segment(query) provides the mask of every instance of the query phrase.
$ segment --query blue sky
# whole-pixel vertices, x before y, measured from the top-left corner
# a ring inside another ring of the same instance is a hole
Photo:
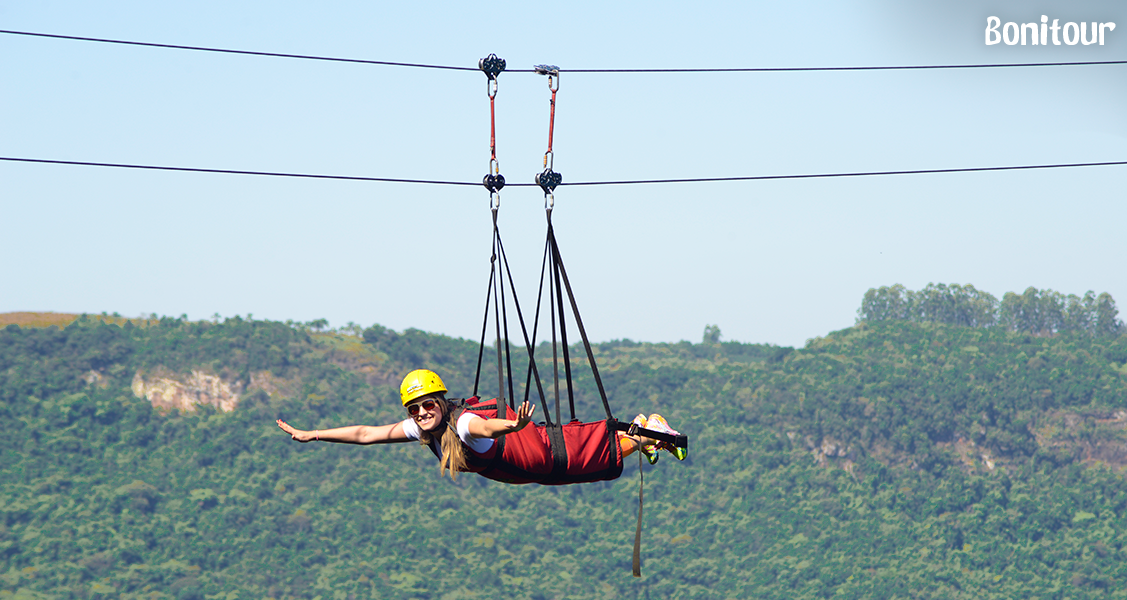
[[[567,182],[944,168],[1127,160],[1127,65],[1009,69],[808,73],[568,74],[568,68],[783,67],[1127,60],[1127,6],[1120,2],[984,2],[594,3],[150,2],[0,1],[0,29],[258,51],[467,66],[494,52],[516,70],[547,62],[562,67],[555,133],[555,167]],[[698,341],[706,324],[718,324],[725,340],[793,345],[850,325],[866,289],[899,283],[915,290],[931,282],[972,284],[997,296],[1035,286],[1070,293],[1107,291],[1127,303],[1125,166],[1060,170],[778,181],[558,188],[553,219],[588,331],[594,340]],[[222,316],[351,322],[477,338],[489,265],[489,198],[483,188],[154,172],[0,162],[1,310]],[[478,182],[488,168],[489,105],[483,74],[141,48],[0,34],[0,156]],[[498,159],[509,182],[531,182],[546,149],[549,93],[543,76],[505,72],[497,96]],[[525,305],[533,303],[544,234],[543,194],[533,187],[503,191],[500,225]],[[985,46],[986,18],[1031,22],[1050,19],[1123,23],[1102,45]]]

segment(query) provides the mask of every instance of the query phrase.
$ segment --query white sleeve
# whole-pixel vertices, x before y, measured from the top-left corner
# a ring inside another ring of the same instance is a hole
[[[480,454],[488,451],[493,445],[495,440],[488,438],[473,438],[469,431],[469,422],[474,419],[483,418],[478,415],[465,410],[459,418],[457,424],[457,432],[463,443],[475,452]]]
[[[408,439],[414,440],[418,440],[420,436],[420,431],[417,424],[413,419],[409,418],[402,422],[402,428],[405,435]]]

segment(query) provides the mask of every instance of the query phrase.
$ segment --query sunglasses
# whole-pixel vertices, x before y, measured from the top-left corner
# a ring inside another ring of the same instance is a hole
[[[413,417],[419,414],[421,408],[422,410],[431,411],[437,406],[437,401],[430,399],[428,399],[421,402],[408,405],[406,408],[409,415]]]

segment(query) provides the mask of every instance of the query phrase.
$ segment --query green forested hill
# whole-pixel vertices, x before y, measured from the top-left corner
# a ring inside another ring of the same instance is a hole
[[[440,371],[456,395],[470,394],[478,344],[420,332],[369,328],[362,337],[239,318],[213,323],[164,318],[143,328],[81,319],[61,330],[10,326],[0,331],[0,470],[0,598],[647,598],[1127,598],[1127,488],[1120,470],[1127,461],[1127,336],[1029,335],[998,329],[885,320],[836,332],[796,349],[740,344],[601,344],[595,352],[618,418],[658,411],[691,437],[690,457],[680,464],[667,455],[647,470],[643,579],[629,576],[639,467],[632,461],[618,481],[556,488],[502,485],[470,475],[443,481],[429,452],[413,444],[365,447],[293,442],[272,423],[279,416],[305,429],[402,419],[395,388],[405,371],[422,365]],[[134,393],[139,381],[207,375],[240,394],[237,409],[158,410]],[[580,369],[580,417],[599,418],[590,378]]]

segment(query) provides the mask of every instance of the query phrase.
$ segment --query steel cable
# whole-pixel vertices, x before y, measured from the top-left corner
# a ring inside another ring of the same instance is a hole
[[[800,67],[747,67],[725,68],[685,68],[559,69],[571,73],[704,73],[858,71],[963,69],[1006,68],[1015,67],[1046,67],[1112,65],[1127,64],[1127,60],[1109,61],[965,64],[874,66]],[[386,61],[232,49],[133,41],[9,30],[0,30],[0,34],[158,48],[294,59],[433,69],[468,71],[479,71],[474,67]],[[507,72],[526,73],[537,73],[537,69],[514,69]]]
[[[685,178],[574,182],[560,183],[561,186],[586,186],[691,183],[777,180],[933,174],[1051,169],[1087,167],[1120,166],[1127,165],[1127,161],[1099,162],[952,168],[824,173],[804,174]],[[481,182],[463,182],[457,181],[319,174],[183,167],[43,159],[12,157],[0,157],[0,161],[77,166],[85,166],[198,173],[243,175],[357,181],[464,186],[481,186]],[[507,183],[505,187],[536,187],[537,183]]]

